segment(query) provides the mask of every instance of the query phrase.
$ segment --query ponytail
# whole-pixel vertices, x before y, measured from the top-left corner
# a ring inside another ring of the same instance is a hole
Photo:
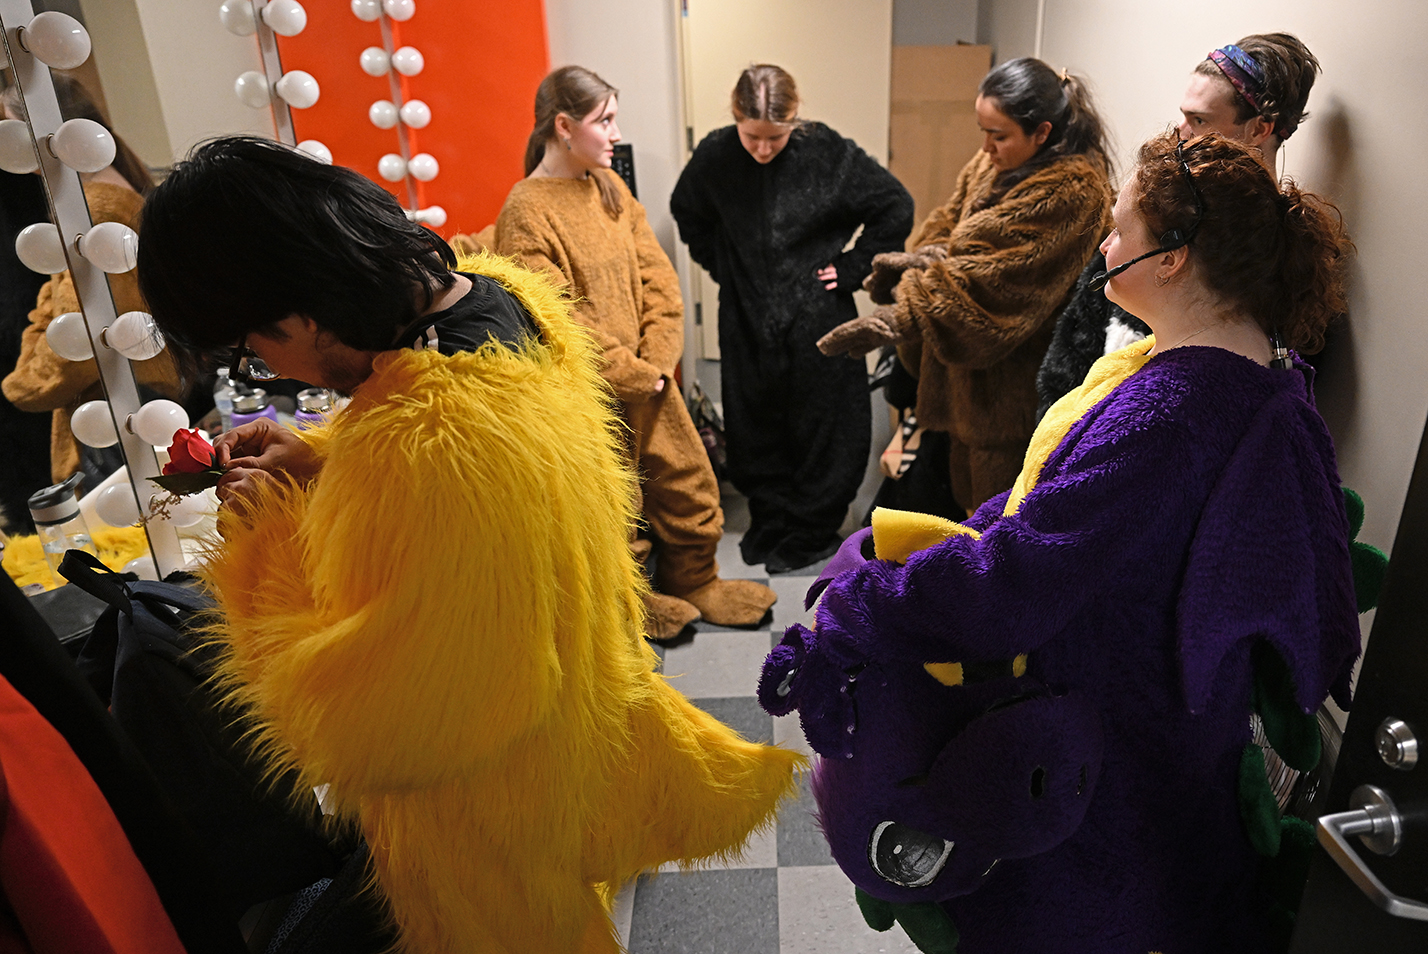
[[[1098,164],[1109,178],[1111,171],[1110,153],[1105,125],[1096,109],[1088,88],[1080,77],[1063,70],[1060,75],[1062,88],[1066,99],[1065,128],[1059,141],[1048,150],[1059,155],[1086,155]]]
[[[993,206],[1013,187],[1044,167],[1064,157],[1083,154],[1109,178],[1111,169],[1105,124],[1099,115],[1083,80],[1065,71],[1058,74],[1040,59],[1025,57],[1003,63],[984,76],[978,94],[992,101],[1028,135],[1032,135],[1044,123],[1050,123],[1051,131],[1037,153],[1021,166],[998,174],[989,193],[976,204],[977,209]]]
[[[1348,311],[1346,279],[1347,265],[1353,247],[1344,230],[1341,215],[1337,208],[1314,194],[1301,191],[1291,180],[1283,185],[1282,208],[1283,257],[1278,293],[1278,312],[1272,317],[1286,345],[1306,353],[1315,353],[1323,347],[1325,331],[1330,322]]]
[[[1254,319],[1267,334],[1278,333],[1285,344],[1306,354],[1320,350],[1328,323],[1347,310],[1346,273],[1353,246],[1345,231],[1339,210],[1329,201],[1299,189],[1293,182],[1276,183],[1254,147],[1213,134],[1189,140],[1181,152],[1202,199],[1197,202],[1177,154],[1178,135],[1172,129],[1142,145],[1133,179],[1135,206],[1153,236],[1175,229],[1195,236],[1189,247],[1199,281],[1225,304]]]
[[[561,114],[577,123],[618,94],[618,90],[591,71],[578,66],[566,66],[552,72],[541,81],[535,97],[535,123],[524,155],[524,172],[527,177],[541,164],[548,144],[555,140],[555,118]],[[623,210],[623,199],[611,173],[599,168],[590,173],[598,189],[603,208],[612,219],[618,219]]]

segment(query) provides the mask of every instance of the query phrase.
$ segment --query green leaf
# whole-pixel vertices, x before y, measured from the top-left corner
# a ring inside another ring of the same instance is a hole
[[[224,474],[221,470],[211,469],[198,473],[162,475],[150,479],[164,489],[178,496],[185,496],[201,492],[206,489],[217,485]]]

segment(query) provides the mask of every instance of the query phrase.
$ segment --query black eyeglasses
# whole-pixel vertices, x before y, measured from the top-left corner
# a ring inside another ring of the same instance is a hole
[[[229,363],[229,379],[244,384],[250,384],[254,382],[265,382],[277,379],[280,375],[272,371],[259,356],[246,347],[246,333],[233,348]]]

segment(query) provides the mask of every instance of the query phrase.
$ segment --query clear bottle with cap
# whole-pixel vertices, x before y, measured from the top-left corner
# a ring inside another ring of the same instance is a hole
[[[310,388],[297,392],[296,399],[295,424],[298,429],[303,429],[324,423],[333,410],[333,393],[325,388]]]
[[[232,426],[236,427],[263,417],[278,422],[277,410],[269,403],[266,390],[255,388],[235,395],[233,405]]]
[[[65,581],[57,571],[66,549],[81,549],[97,555],[87,524],[79,508],[77,489],[83,478],[82,473],[77,473],[65,481],[38,491],[29,498],[28,503],[45,558],[56,581],[62,585]]]
[[[230,377],[228,367],[222,366],[217,369],[214,391],[214,402],[220,416],[221,430],[226,431],[232,427],[233,409],[234,399],[238,391]]]

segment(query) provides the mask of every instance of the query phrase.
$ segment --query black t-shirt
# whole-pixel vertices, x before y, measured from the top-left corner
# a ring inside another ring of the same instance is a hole
[[[446,356],[475,351],[493,339],[515,351],[527,338],[539,339],[540,331],[532,318],[518,300],[493,279],[477,274],[457,272],[470,280],[473,286],[469,292],[449,308],[424,316],[400,338],[398,344],[416,350],[436,350]]]

